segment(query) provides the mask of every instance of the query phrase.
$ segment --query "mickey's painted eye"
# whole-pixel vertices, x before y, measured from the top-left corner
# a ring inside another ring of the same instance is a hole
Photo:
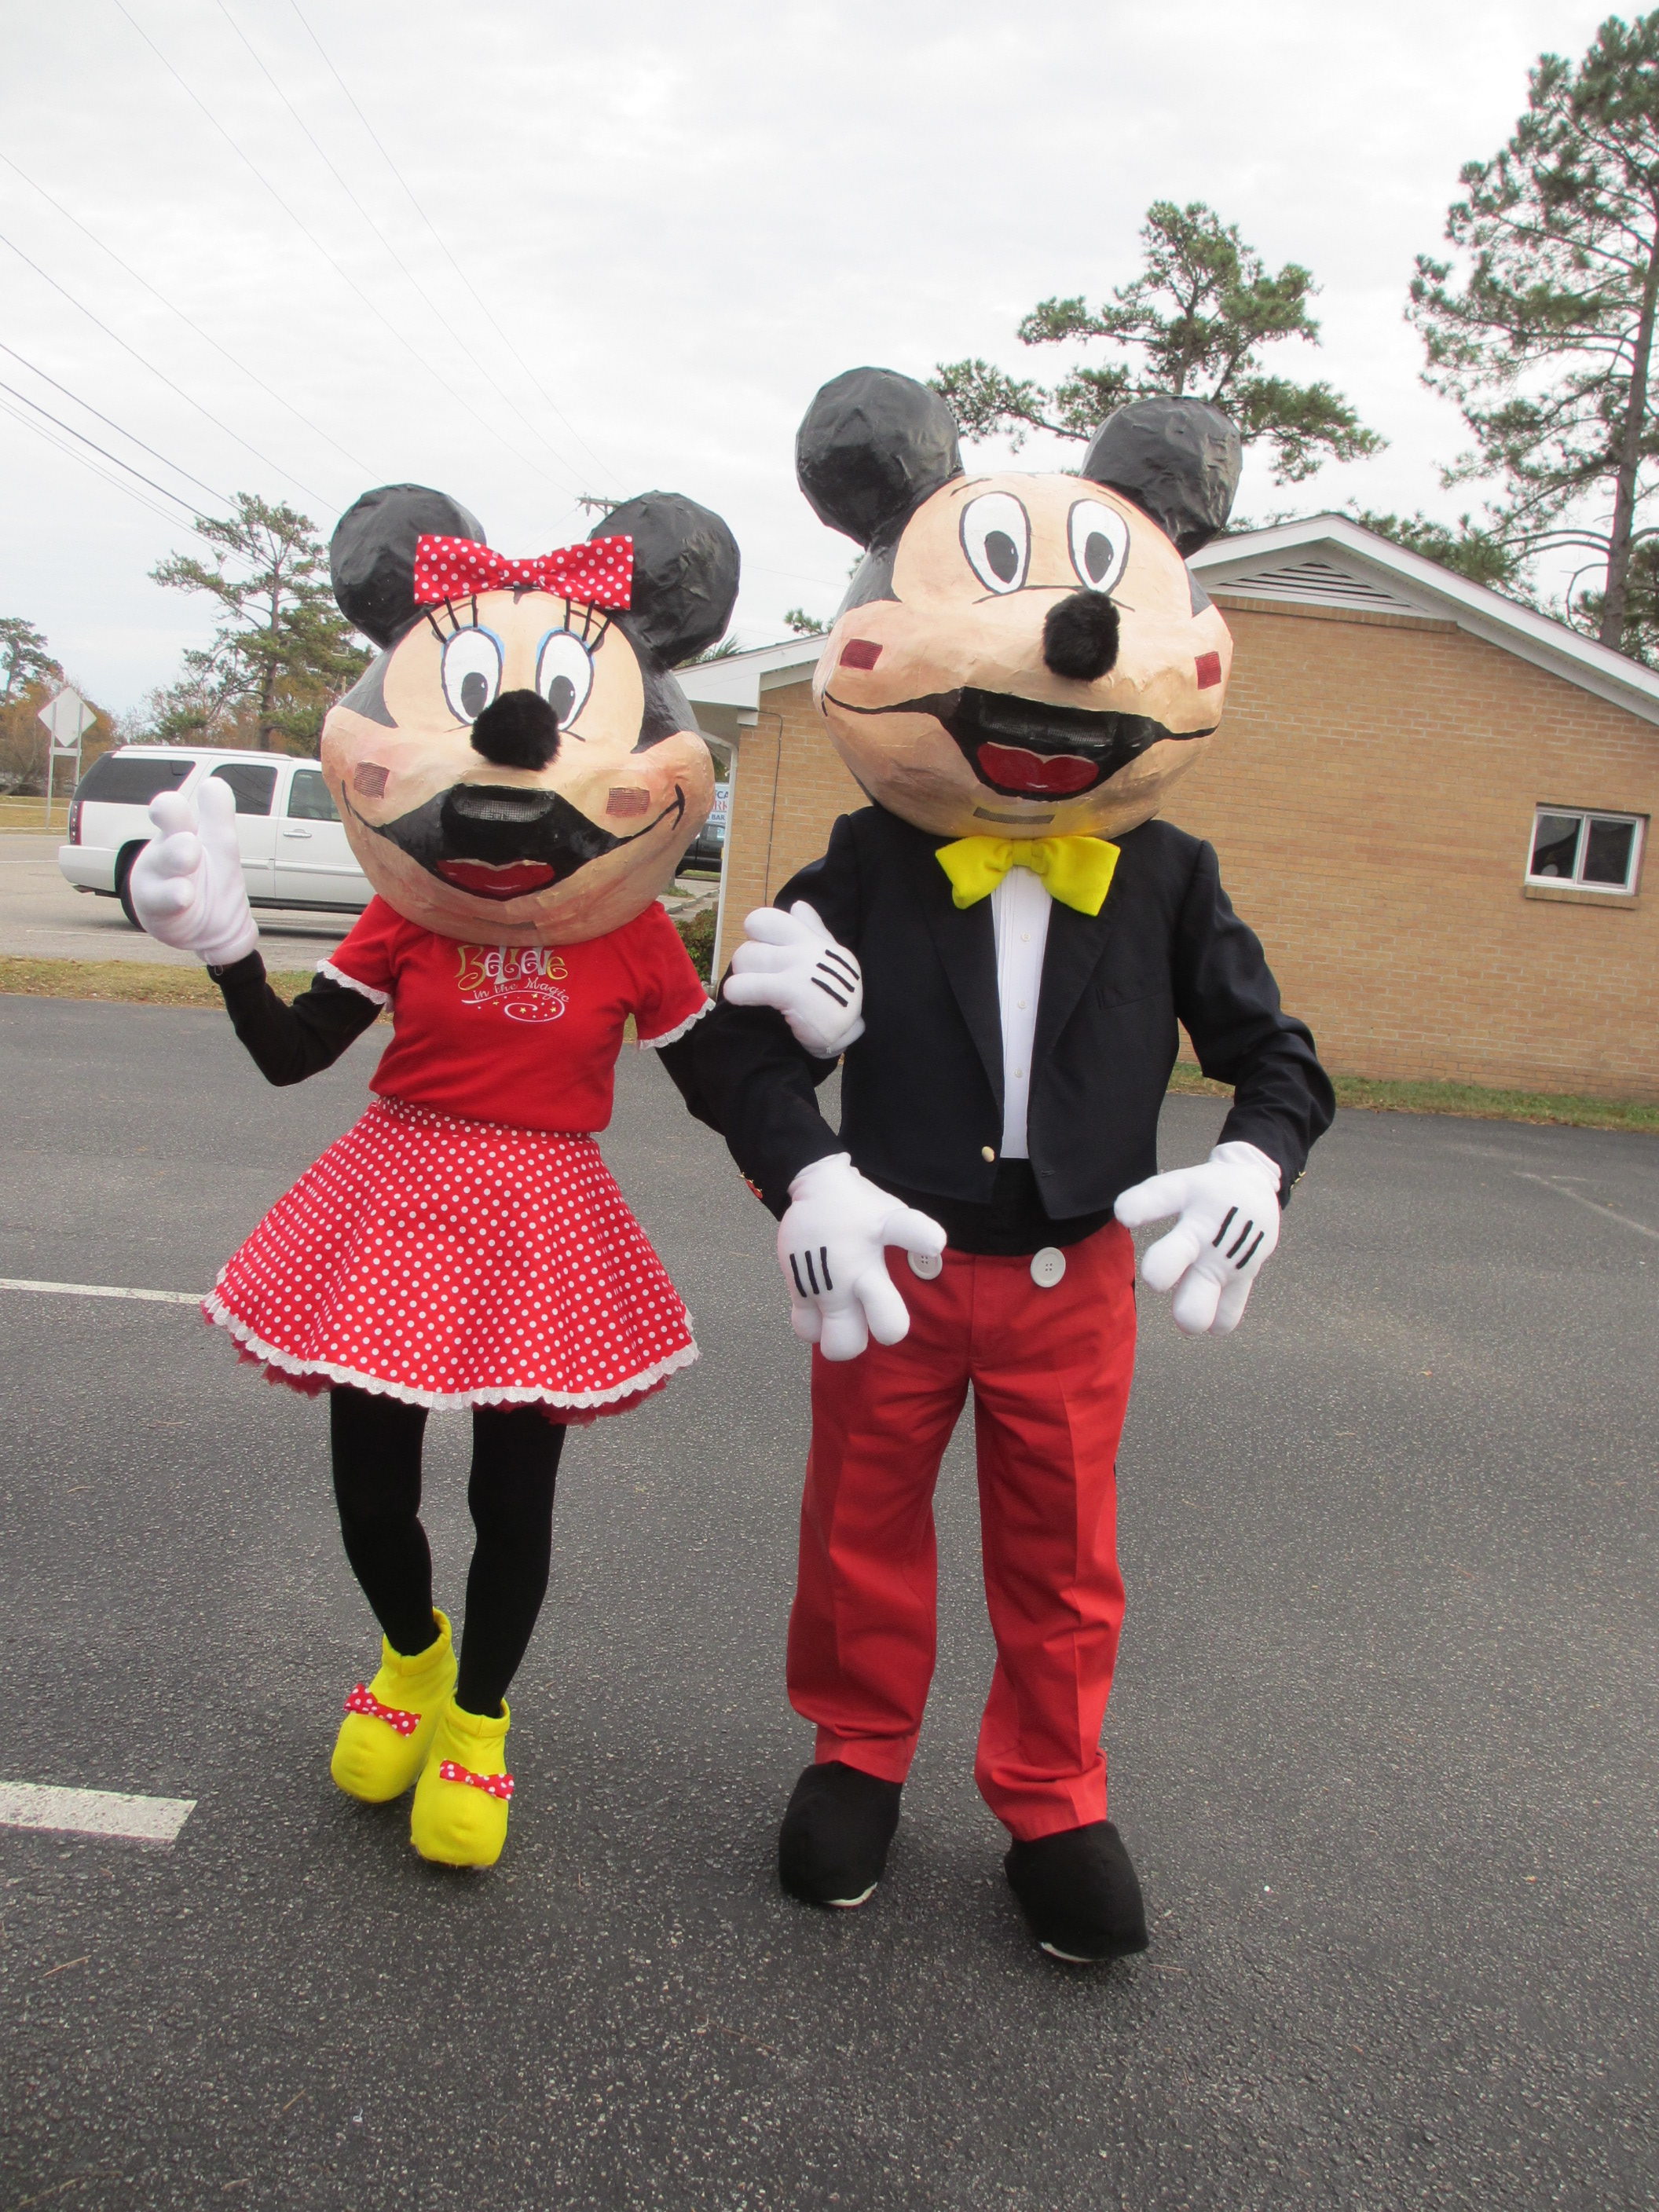
[[[961,536],[964,552],[977,577],[994,592],[1003,593],[1018,590],[1024,582],[1029,562],[1030,540],[1030,521],[1020,502],[1010,494],[996,491],[969,501],[961,517]]]
[[[451,709],[459,721],[471,724],[495,698],[500,689],[502,665],[501,646],[493,633],[480,627],[467,627],[458,631],[445,642],[441,668],[443,690]]]
[[[544,640],[538,658],[537,688],[555,713],[561,731],[568,727],[580,713],[591,690],[593,676],[593,663],[582,641],[568,629],[552,632]]]
[[[1075,570],[1085,588],[1108,593],[1121,578],[1127,562],[1129,547],[1129,529],[1126,519],[1115,509],[1098,501],[1080,501],[1072,507],[1069,519],[1070,552]]]

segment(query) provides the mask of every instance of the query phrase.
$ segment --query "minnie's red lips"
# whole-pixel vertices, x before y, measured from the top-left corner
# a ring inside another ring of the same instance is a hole
[[[986,780],[1000,787],[1042,796],[1071,795],[1094,785],[1100,773],[1100,763],[1076,755],[1041,756],[1028,750],[982,742],[977,748],[978,766]]]
[[[556,879],[556,870],[547,862],[527,860],[497,865],[471,859],[445,859],[437,863],[436,872],[453,886],[476,896],[499,901],[507,901],[544,887]]]

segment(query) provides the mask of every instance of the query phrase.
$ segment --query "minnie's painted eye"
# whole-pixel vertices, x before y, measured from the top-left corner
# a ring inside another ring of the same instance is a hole
[[[445,642],[441,667],[443,689],[449,707],[458,720],[471,725],[495,698],[500,688],[502,665],[500,643],[492,633],[480,627],[468,627],[455,633]]]
[[[593,676],[593,662],[581,640],[568,629],[549,633],[539,649],[536,687],[552,709],[561,730],[566,729],[580,713],[591,690]]]
[[[969,501],[962,514],[961,535],[964,552],[977,577],[994,592],[1003,593],[1018,589],[1024,580],[1030,557],[1030,532],[1029,520],[1020,502],[1009,493],[988,493]]]
[[[1069,519],[1070,550],[1074,569],[1085,588],[1108,593],[1121,577],[1129,551],[1128,523],[1120,513],[1099,501],[1081,501],[1072,507]]]

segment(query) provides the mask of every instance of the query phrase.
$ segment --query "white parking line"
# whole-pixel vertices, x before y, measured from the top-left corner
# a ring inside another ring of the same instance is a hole
[[[1633,1231],[1659,1242],[1659,1231],[1565,1187],[1563,1183],[1550,1177],[1523,1170],[1514,1170],[1518,1178],[1534,1182]]]
[[[82,1833],[164,1844],[174,1841],[198,1801],[0,1781],[0,1826]]]
[[[200,1304],[201,1294],[121,1286],[99,1285],[20,1279],[0,1278],[0,1289],[44,1294],[114,1298],[149,1302]]]

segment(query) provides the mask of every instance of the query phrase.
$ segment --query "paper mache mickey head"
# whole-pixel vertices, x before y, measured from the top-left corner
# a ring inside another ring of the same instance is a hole
[[[836,378],[817,393],[797,437],[799,481],[818,517],[868,549],[825,642],[813,689],[833,741],[862,788],[891,811],[935,835],[1120,836],[1158,811],[1168,787],[1199,759],[1220,717],[1232,653],[1227,629],[1184,562],[1224,526],[1239,478],[1240,440],[1224,415],[1197,399],[1150,398],[1121,407],[1095,434],[1078,473],[964,473],[951,410],[932,389],[891,371],[860,367]]]

